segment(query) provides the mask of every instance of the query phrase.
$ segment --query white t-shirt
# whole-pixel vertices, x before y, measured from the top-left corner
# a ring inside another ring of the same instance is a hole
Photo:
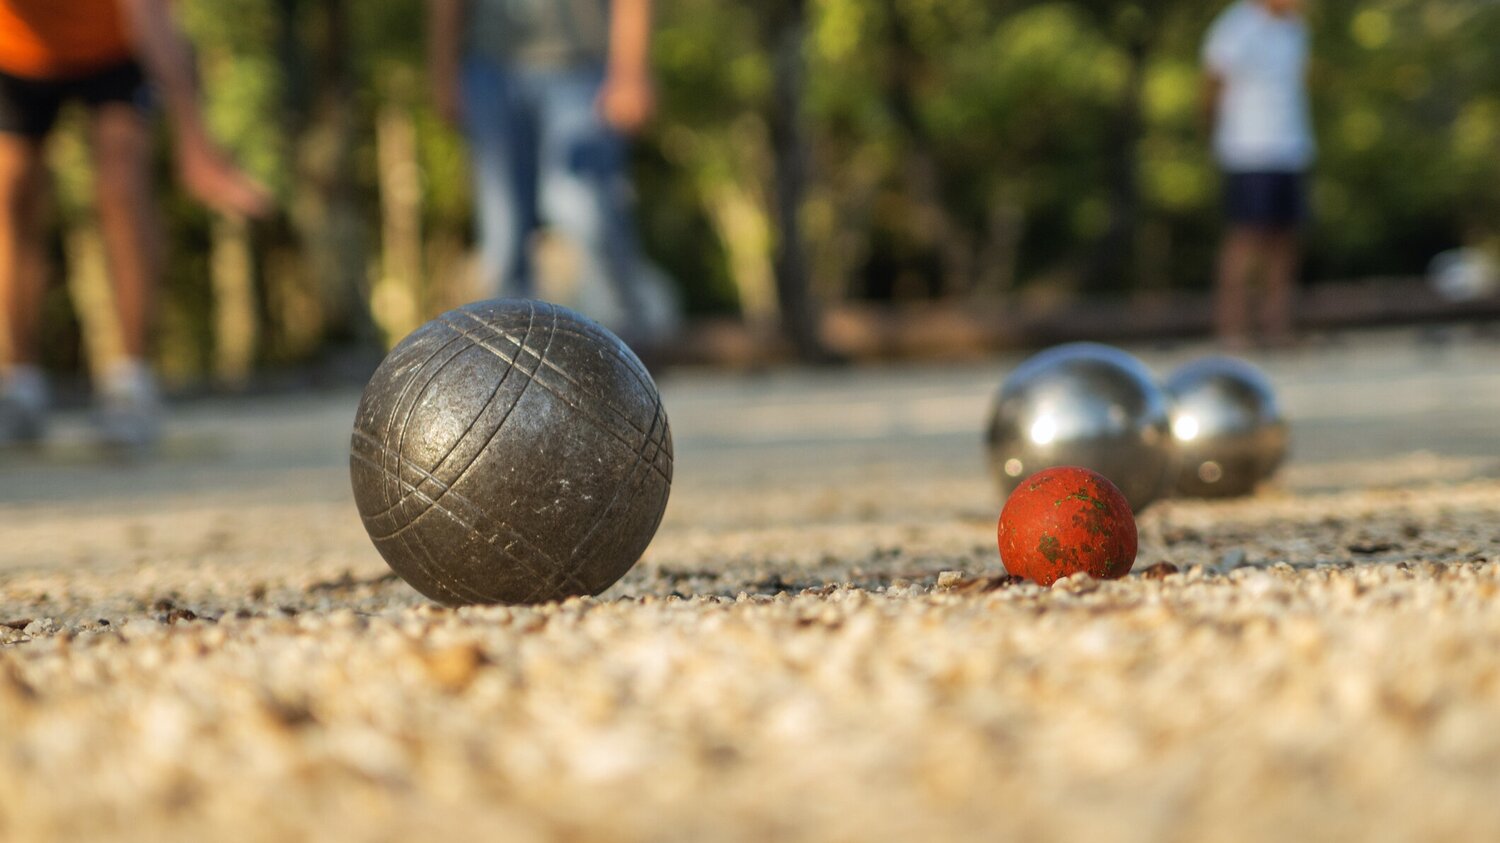
[[[1205,67],[1224,81],[1214,134],[1214,149],[1221,166],[1231,172],[1264,171],[1304,171],[1312,162],[1317,151],[1310,124],[1306,90],[1309,34],[1301,16],[1275,16],[1256,0],[1239,0],[1222,13],[1210,28],[1202,51]]]

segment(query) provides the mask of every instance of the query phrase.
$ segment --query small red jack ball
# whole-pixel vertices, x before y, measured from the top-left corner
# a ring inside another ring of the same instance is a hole
[[[998,544],[1003,565],[1009,574],[1050,586],[1059,579],[1084,571],[1098,579],[1122,578],[1131,570],[1137,554],[1137,527],[1131,508],[1121,491],[1104,476],[1081,467],[1057,467],[1044,470],[1024,480],[1006,501],[998,523]]]

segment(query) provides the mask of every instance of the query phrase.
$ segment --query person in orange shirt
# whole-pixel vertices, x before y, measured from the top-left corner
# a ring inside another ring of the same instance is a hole
[[[258,216],[270,209],[267,191],[237,168],[208,135],[197,100],[196,80],[189,48],[171,18],[167,0],[0,0],[0,443],[36,441],[43,435],[48,401],[46,384],[37,366],[38,324],[47,271],[45,235],[50,202],[43,147],[63,104],[74,100],[88,107],[97,207],[126,357],[99,377],[96,385],[102,438],[108,445],[148,447],[160,436],[156,382],[146,362],[153,301],[160,265],[161,245],[150,174],[152,96],[159,93],[168,113],[179,177],[187,191],[213,209],[232,215]]]

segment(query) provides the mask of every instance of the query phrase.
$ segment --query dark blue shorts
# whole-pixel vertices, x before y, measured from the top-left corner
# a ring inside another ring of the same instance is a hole
[[[1230,222],[1239,225],[1284,228],[1298,226],[1307,219],[1307,204],[1304,172],[1298,171],[1264,171],[1260,172],[1232,172],[1225,175],[1225,211]]]

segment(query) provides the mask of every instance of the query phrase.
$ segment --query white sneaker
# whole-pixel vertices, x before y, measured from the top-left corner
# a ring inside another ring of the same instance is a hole
[[[101,440],[106,446],[131,450],[150,450],[161,438],[161,402],[155,377],[148,366],[140,360],[125,360],[112,365],[103,374],[95,390],[98,406],[97,423]]]
[[[40,370],[33,366],[14,366],[0,373],[0,446],[15,444],[35,444],[44,437],[46,430],[46,416],[51,404],[46,380]]]

